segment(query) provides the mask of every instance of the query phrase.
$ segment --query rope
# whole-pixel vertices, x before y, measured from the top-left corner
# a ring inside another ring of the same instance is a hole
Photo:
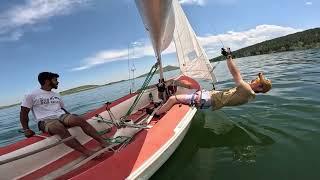
[[[151,80],[155,73],[157,69],[159,64],[157,63],[155,63],[152,67],[147,75],[147,76],[141,88],[139,93],[136,97],[133,103],[126,114],[122,119],[126,119],[126,117],[128,117],[130,115],[137,104],[142,96],[142,95],[146,89]]]
[[[103,138],[104,140],[111,144],[117,143],[121,143],[126,141],[127,140],[131,138],[132,137],[126,136],[118,136],[115,138]]]

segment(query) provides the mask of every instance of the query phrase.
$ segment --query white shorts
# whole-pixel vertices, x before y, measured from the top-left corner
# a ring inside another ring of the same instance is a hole
[[[206,109],[212,106],[211,96],[211,92],[204,90],[202,90],[202,92],[200,104],[200,108],[202,109]]]
[[[210,107],[211,107],[212,103],[211,102],[211,93],[209,91],[205,90],[201,90],[194,93],[185,95],[185,97],[181,99],[177,100],[180,102],[184,104],[195,105],[199,108],[202,109],[206,109]]]

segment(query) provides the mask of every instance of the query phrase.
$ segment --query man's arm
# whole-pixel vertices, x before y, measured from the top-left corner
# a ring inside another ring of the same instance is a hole
[[[221,48],[221,54],[227,58],[227,65],[229,70],[233,77],[234,81],[237,86],[241,85],[243,82],[242,77],[240,71],[234,62],[232,58],[231,52],[230,48],[224,49],[226,48]]]
[[[238,86],[242,86],[249,91],[253,91],[252,90],[249,84],[244,81],[243,82],[242,76],[239,69],[238,68],[233,60],[231,53],[231,52],[230,48],[226,49],[228,50],[222,49],[222,55],[226,56],[227,60],[227,65],[229,70],[233,77],[234,81],[237,87]]]
[[[24,133],[26,137],[32,137],[35,133],[30,129],[28,124],[29,120],[28,113],[29,115],[30,108],[29,108],[22,106],[21,107],[20,116],[20,120],[23,130]]]
[[[21,106],[20,116],[20,120],[22,127],[24,130],[29,129],[28,123],[29,121],[28,112],[29,114],[30,109],[26,107]]]
[[[233,77],[235,83],[238,87],[242,82],[243,81],[240,71],[234,62],[231,55],[228,55],[227,58],[227,65],[229,70]]]

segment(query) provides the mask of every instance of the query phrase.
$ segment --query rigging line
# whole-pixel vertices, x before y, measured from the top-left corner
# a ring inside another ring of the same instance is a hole
[[[134,108],[137,104],[141,97],[151,80],[155,73],[158,68],[158,63],[154,64],[156,65],[153,65],[144,81],[139,93],[138,94],[135,99],[125,116],[122,118],[127,118],[128,115],[130,115]]]
[[[217,38],[220,42],[223,48],[225,47],[224,43],[223,42],[219,37],[219,35],[216,35]],[[213,31],[213,32],[217,33],[217,32],[211,23],[210,22],[209,26]]]
[[[213,66],[211,70],[210,66],[209,67],[208,63],[205,63],[206,66],[208,71],[206,74],[210,76],[211,76],[212,71],[213,72],[217,65],[214,66],[214,68]],[[205,51],[202,47],[203,53],[202,52],[200,57],[199,55],[199,58],[206,55],[204,55]],[[210,65],[210,60],[209,59],[209,63]],[[212,82],[213,84],[213,79]]]
[[[222,45],[223,49],[225,47],[224,44],[221,39],[217,36],[218,39]]]
[[[130,66],[130,40],[128,43],[128,78],[130,94],[131,94],[131,93],[133,90],[131,79]],[[129,2],[127,5],[127,22],[130,22],[130,18],[128,17],[130,17],[129,10]]]
[[[131,88],[132,90],[131,83],[130,70],[130,53],[129,48],[130,48],[128,43],[128,78],[130,86],[130,94],[131,92]]]
[[[222,48],[225,48],[225,46],[223,42],[219,37],[219,35],[216,35],[217,39],[218,39],[222,46]],[[221,61],[219,61],[216,63],[215,64],[213,67],[212,71],[219,65]],[[213,29],[213,31],[217,33],[217,32],[211,23],[210,25],[209,23],[209,27]]]

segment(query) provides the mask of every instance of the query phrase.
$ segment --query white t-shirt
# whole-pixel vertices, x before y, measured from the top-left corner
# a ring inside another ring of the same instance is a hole
[[[25,96],[25,97],[22,102],[21,106],[25,107],[30,108],[36,120],[37,121],[41,121],[47,119],[52,119],[59,118],[62,114],[66,114],[65,113],[61,108],[65,107],[64,106],[63,102],[60,95],[59,94],[52,91],[46,91],[41,89],[37,89],[29,94]]]

